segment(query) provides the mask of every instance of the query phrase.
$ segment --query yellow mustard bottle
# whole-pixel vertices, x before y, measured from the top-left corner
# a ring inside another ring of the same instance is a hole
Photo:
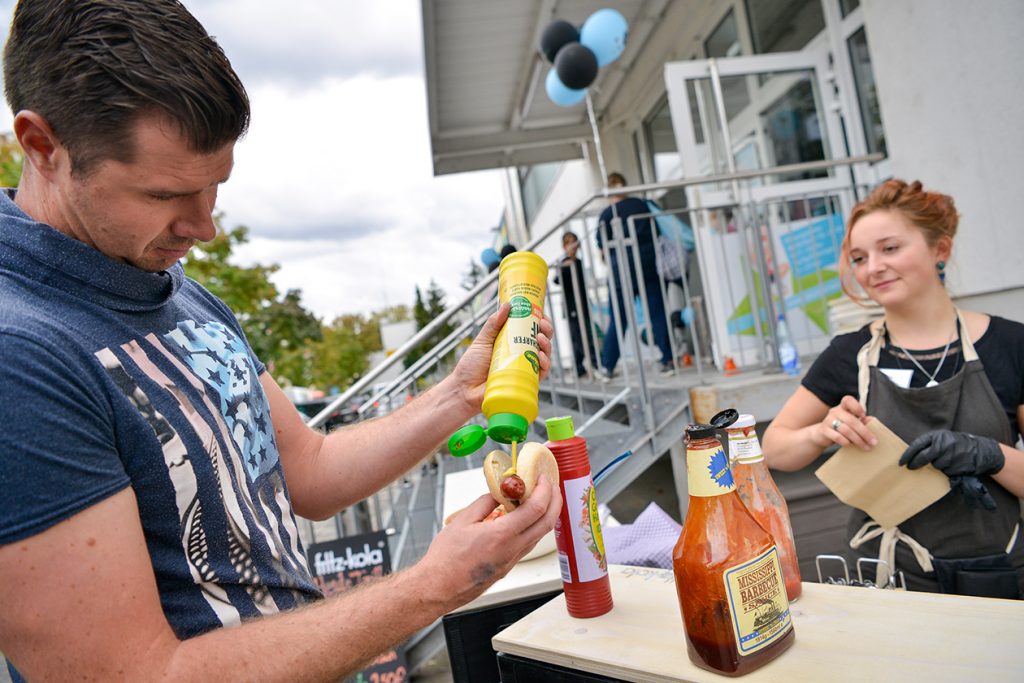
[[[486,430],[477,425],[469,425],[457,431],[449,441],[449,450],[454,455],[466,455],[480,448],[488,437],[500,443],[525,442],[529,424],[537,418],[540,365],[538,337],[546,290],[548,268],[544,259],[532,252],[522,251],[513,253],[503,258],[499,267],[499,303],[511,305],[509,316],[494,344],[482,408],[488,423]]]

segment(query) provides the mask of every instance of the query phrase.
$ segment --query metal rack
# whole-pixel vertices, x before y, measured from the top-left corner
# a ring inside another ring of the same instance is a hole
[[[815,563],[819,583],[869,588],[897,590],[906,590],[905,578],[902,571],[893,572],[886,561],[880,559],[866,558],[858,558],[856,564],[856,579],[850,577],[849,567],[845,558],[839,555],[824,554],[815,556]],[[864,578],[864,567],[868,565],[875,565],[875,576],[877,577],[880,566],[885,567],[888,578],[884,585],[878,585],[874,581]],[[831,575],[823,576],[822,561],[837,562],[842,566],[842,576],[836,577]]]

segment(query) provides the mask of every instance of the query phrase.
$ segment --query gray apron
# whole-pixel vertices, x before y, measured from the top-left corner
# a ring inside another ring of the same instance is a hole
[[[854,510],[847,529],[851,548],[860,556],[884,559],[893,571],[901,571],[909,590],[958,593],[996,597],[1020,597],[1024,592],[1024,544],[1017,541],[1022,508],[1018,498],[989,477],[980,477],[998,506],[994,512],[969,506],[961,494],[953,491],[895,528],[884,529],[861,510]],[[962,319],[957,311],[964,365],[954,376],[933,387],[901,388],[876,367],[886,331],[882,319],[871,324],[872,338],[858,354],[860,400],[868,414],[876,417],[907,443],[926,431],[945,429],[994,438],[1001,443],[1012,445],[1010,424],[981,364]],[[876,580],[881,584],[888,576],[882,570]]]

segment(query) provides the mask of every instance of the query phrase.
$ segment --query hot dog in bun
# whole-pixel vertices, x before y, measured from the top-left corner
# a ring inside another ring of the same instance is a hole
[[[499,450],[492,451],[484,460],[483,471],[490,493],[506,512],[511,512],[531,495],[535,488],[541,474],[546,475],[550,483],[557,487],[559,480],[558,466],[550,450],[538,443],[525,443],[520,447],[514,468],[512,458],[504,452]]]

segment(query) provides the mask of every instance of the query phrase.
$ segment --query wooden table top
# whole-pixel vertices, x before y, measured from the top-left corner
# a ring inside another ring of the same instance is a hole
[[[792,605],[796,639],[792,647],[772,662],[743,677],[747,680],[792,683],[796,681],[850,681],[876,683],[880,681],[1024,682],[1024,602],[809,583],[804,583],[802,597]],[[689,661],[672,571],[612,565],[610,571],[615,608],[608,614],[592,619],[574,619],[567,614],[563,595],[557,597],[498,634],[492,639],[494,650],[589,672],[640,682],[721,682],[723,677],[698,668]]]

